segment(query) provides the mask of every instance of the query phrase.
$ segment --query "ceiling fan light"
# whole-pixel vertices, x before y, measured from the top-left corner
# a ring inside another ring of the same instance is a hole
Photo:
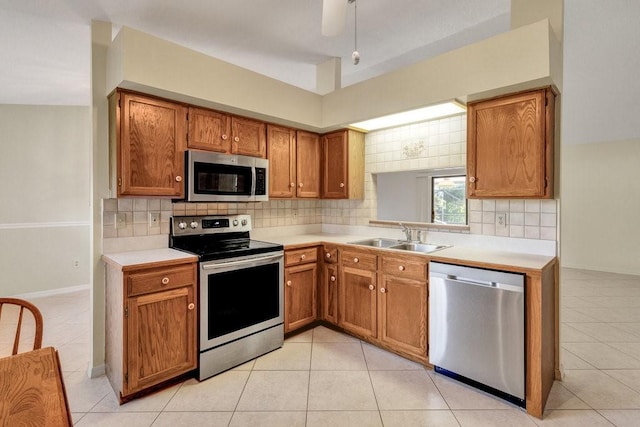
[[[322,29],[322,35],[328,37],[333,37],[339,35],[343,30],[346,24],[346,14],[348,2],[345,0],[323,0]]]

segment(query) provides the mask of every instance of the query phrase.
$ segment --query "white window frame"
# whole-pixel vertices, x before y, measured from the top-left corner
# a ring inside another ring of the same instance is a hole
[[[418,214],[421,222],[432,223],[432,206],[433,178],[437,178],[451,176],[466,176],[466,168],[462,167],[458,168],[433,169],[427,171],[423,174],[417,175],[418,198],[417,203]],[[467,207],[465,225],[468,225],[468,204]],[[466,191],[465,193],[465,200],[466,198]]]

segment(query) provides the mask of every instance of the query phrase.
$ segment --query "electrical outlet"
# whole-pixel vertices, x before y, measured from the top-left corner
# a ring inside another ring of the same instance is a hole
[[[73,263],[73,267],[78,268],[79,266],[79,262],[78,260],[74,260]]]
[[[114,223],[116,229],[121,229],[126,228],[126,214],[121,212],[122,213],[115,213],[115,219]]]
[[[507,228],[508,214],[506,213],[496,213],[496,227],[500,227]]]
[[[160,213],[158,212],[149,212],[149,227],[159,227],[160,225]]]

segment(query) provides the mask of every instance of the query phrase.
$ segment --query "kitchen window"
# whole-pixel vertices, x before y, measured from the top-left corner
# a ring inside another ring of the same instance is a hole
[[[466,171],[464,167],[438,169],[401,171],[376,174],[377,220],[382,221],[394,221],[430,223],[444,225],[467,225],[466,176]]]
[[[432,177],[432,190],[431,195],[432,205],[432,222],[438,224],[461,224],[463,225],[467,223],[467,205],[465,196],[466,180],[466,175],[456,175],[454,176]]]
[[[466,174],[463,168],[433,170],[419,176],[418,175],[420,200],[419,205],[422,212],[420,217],[429,218],[429,222],[436,224],[455,225],[467,225],[467,217],[466,180]]]

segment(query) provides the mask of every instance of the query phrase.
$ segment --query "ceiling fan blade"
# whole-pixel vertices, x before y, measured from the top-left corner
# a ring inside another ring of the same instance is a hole
[[[346,13],[348,2],[348,0],[323,0],[322,29],[322,36],[331,37],[339,35],[344,30],[346,23]]]

